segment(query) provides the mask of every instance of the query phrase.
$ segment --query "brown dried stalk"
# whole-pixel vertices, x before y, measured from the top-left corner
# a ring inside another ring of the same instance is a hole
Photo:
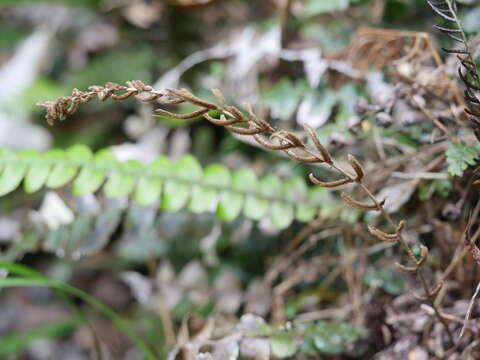
[[[386,222],[395,230],[395,234],[388,234],[378,229],[369,227],[370,233],[383,241],[400,243],[407,254],[412,265],[408,266],[396,264],[398,270],[410,274],[416,274],[419,278],[424,289],[426,301],[434,310],[437,317],[444,326],[452,344],[454,344],[453,337],[444,319],[434,302],[434,296],[439,292],[430,290],[422,270],[428,256],[428,249],[421,244],[421,255],[418,260],[412,249],[402,235],[405,224],[404,220],[397,225],[385,210],[384,205],[385,200],[379,201],[364,183],[365,172],[357,159],[351,155],[347,158],[356,175],[350,173],[338,166],[327,149],[323,146],[312,128],[306,125],[305,130],[316,149],[308,147],[306,143],[292,132],[282,130],[278,131],[265,121],[256,116],[250,105],[245,105],[246,115],[238,107],[225,105],[225,98],[219,90],[212,90],[221,106],[198,98],[186,90],[166,89],[164,93],[158,92],[139,81],[130,81],[124,86],[108,82],[105,87],[91,86],[88,92],[81,92],[75,88],[71,96],[38,104],[47,109],[46,120],[52,125],[55,119],[63,120],[77,110],[79,104],[89,102],[96,96],[102,101],[111,98],[117,100],[123,100],[133,97],[145,102],[151,102],[156,101],[162,104],[175,104],[188,103],[196,105],[200,108],[189,114],[177,114],[161,109],[156,111],[162,114],[179,119],[191,119],[202,115],[213,124],[221,126],[236,134],[250,136],[262,147],[270,150],[283,151],[289,158],[306,163],[324,163],[336,170],[344,177],[340,180],[331,182],[323,182],[310,173],[309,178],[315,184],[331,188],[335,188],[354,181],[365,193],[372,203],[368,204],[358,201],[343,192],[341,196],[347,205],[365,211],[379,211]],[[221,114],[220,118],[215,118],[208,113],[213,110]]]
[[[379,69],[388,67],[393,71],[393,75],[418,84],[414,78],[406,79],[404,74],[400,74],[398,70],[399,65],[408,63],[410,67],[417,69],[423,64],[430,64],[432,61],[439,70],[444,68],[443,62],[433,43],[429,34],[425,32],[417,32],[389,29],[366,27],[360,27],[352,38],[349,45],[338,52],[328,55],[329,58],[336,59],[341,59],[348,62],[357,70],[364,74],[373,66]],[[430,84],[430,91],[440,97],[449,96],[453,95],[456,103],[463,106],[465,103],[461,93],[455,82],[448,76],[444,70],[441,70],[440,76],[434,84]]]
[[[349,45],[337,53],[330,56],[343,59],[353,64],[358,71],[366,72],[372,66],[376,67],[380,69],[394,62],[409,61],[424,54],[427,51],[431,50],[435,62],[439,65],[441,64],[441,59],[436,50],[431,45],[429,34],[422,32],[415,32],[389,29],[385,29],[366,27],[361,27],[354,35]]]

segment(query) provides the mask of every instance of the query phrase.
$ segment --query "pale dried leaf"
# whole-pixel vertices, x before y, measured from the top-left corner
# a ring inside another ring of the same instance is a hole
[[[133,295],[139,304],[143,305],[147,305],[149,303],[152,293],[152,283],[150,279],[144,276],[139,273],[132,271],[125,271],[120,274],[120,277],[124,283],[125,282],[130,289]]]
[[[45,195],[43,199],[42,203],[38,212],[40,217],[43,221],[50,229],[54,230],[63,225],[69,224],[73,222],[74,217],[73,211],[69,208],[58,194],[52,191],[48,191]]]
[[[393,213],[399,210],[403,205],[409,201],[415,190],[415,188],[410,181],[406,181],[408,182],[403,182],[383,188],[376,196],[377,199],[386,199],[384,206],[384,209],[389,213]]]

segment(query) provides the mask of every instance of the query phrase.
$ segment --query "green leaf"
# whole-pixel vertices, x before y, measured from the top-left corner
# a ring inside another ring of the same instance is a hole
[[[292,116],[297,108],[301,98],[308,88],[307,84],[303,81],[292,82],[286,78],[279,81],[267,92],[263,96],[263,102],[267,104],[271,109],[273,117],[287,120]]]
[[[390,268],[380,268],[378,269],[372,269],[368,271],[364,279],[365,284],[370,287],[374,286],[382,289],[387,293],[391,295],[396,296],[402,295],[405,291],[405,287],[406,281],[405,277],[400,274],[396,271]]]
[[[213,211],[217,208],[220,195],[220,191],[212,187],[200,186],[196,186],[193,190],[189,207],[192,212],[199,213],[206,211]],[[205,169],[204,174],[204,182],[213,186],[222,186],[227,187],[230,183],[230,175],[229,170],[222,165],[216,164],[212,164]]]
[[[61,159],[64,153],[63,151],[54,149],[48,152],[43,156],[37,153],[33,152],[29,153],[26,157],[31,163],[28,170],[24,180],[24,190],[28,193],[33,193],[41,189],[46,183],[53,166],[48,162],[48,160]],[[42,156],[47,161],[42,161]]]
[[[321,204],[320,211],[320,216],[328,218],[335,218],[338,214],[339,206],[341,203],[338,199],[333,196],[332,193],[325,188],[319,186],[309,187],[308,195],[311,202],[317,204]]]
[[[93,193],[98,190],[104,181],[106,172],[104,167],[116,162],[113,153],[108,149],[98,151],[94,158],[93,166],[86,166],[82,168],[79,174],[74,181],[72,191],[75,196],[81,196]]]
[[[272,200],[269,216],[271,222],[274,227],[280,230],[284,229],[290,225],[294,218],[294,206],[291,204],[284,201],[278,200]],[[277,177],[271,176],[267,176],[262,182],[264,194],[276,198],[283,193],[284,189],[281,182]]]
[[[248,196],[245,201],[244,212],[245,216],[251,219],[259,221],[267,213],[269,205],[269,201],[253,194]],[[256,189],[256,192],[262,194],[268,193],[269,189],[269,178],[264,178],[261,180],[259,182],[252,171],[249,176],[245,176],[245,181],[249,185],[251,189]]]
[[[167,176],[173,172],[173,166],[168,158],[163,156],[147,166],[150,176],[142,176],[138,182],[133,196],[133,200],[140,205],[147,206],[151,205],[159,199],[162,191],[163,182],[162,178]]]
[[[358,329],[347,323],[319,321],[307,334],[307,337],[313,338],[314,344],[318,351],[325,354],[339,354],[349,352],[349,345],[360,339],[364,336],[364,331]]]
[[[248,181],[251,181],[251,173],[247,170],[243,169],[234,173],[231,182],[234,190],[239,190],[240,192],[233,192],[226,191],[222,193],[220,202],[217,210],[217,214],[219,218],[225,221],[232,221],[239,215],[242,210],[244,204],[245,198],[243,194],[249,190],[253,190],[249,186]]]
[[[137,171],[141,171],[143,169],[142,165],[139,161],[135,160],[130,160],[123,163],[118,166],[119,171],[113,172],[106,183],[104,188],[105,196],[112,198],[115,197],[119,197],[129,195],[134,189],[136,180],[138,177],[136,174]]]
[[[269,197],[272,195],[271,184],[278,180],[273,176],[266,176],[260,180],[257,188],[259,193],[263,195],[262,197],[248,197],[245,206],[245,214],[250,218],[254,220],[260,220],[265,216],[269,209],[270,205],[270,201],[265,198],[265,196]]]
[[[446,153],[448,168],[448,173],[453,176],[461,176],[464,170],[468,168],[468,166],[476,164],[476,160],[480,155],[480,144],[468,145],[462,142],[450,142],[447,149]]]
[[[296,341],[295,337],[293,333],[280,332],[273,335],[270,339],[271,348],[272,350],[272,354],[276,357],[280,358],[284,358],[291,357],[297,353],[299,347]]]
[[[291,200],[297,203],[296,211],[295,215],[297,220],[304,222],[308,222],[314,219],[318,211],[318,209],[308,204],[308,188],[304,180],[299,177],[295,177],[286,182],[284,186],[286,196]]]
[[[294,218],[294,209],[293,205],[280,201],[276,201],[272,203],[270,219],[274,227],[280,230],[282,230],[286,228],[290,225]]]
[[[453,185],[451,180],[447,179],[434,179],[430,181],[425,181],[420,184],[419,193],[419,197],[421,201],[427,200],[431,198],[436,194],[437,194],[445,198],[449,196],[452,190]]]
[[[24,188],[29,193],[37,191],[44,185],[55,188],[73,181],[73,194],[79,196],[92,193],[104,186],[103,191],[106,197],[115,197],[132,195],[132,199],[135,203],[145,206],[153,204],[161,197],[160,207],[164,210],[174,212],[178,211],[187,203],[190,210],[196,213],[213,210],[221,220],[232,221],[243,211],[246,217],[256,220],[268,216],[274,227],[281,229],[288,227],[295,218],[301,221],[310,221],[317,214],[320,204],[324,205],[325,193],[317,199],[308,188],[301,177],[294,178],[285,183],[281,182],[279,178],[271,175],[259,180],[250,169],[241,169],[231,176],[228,169],[218,164],[209,166],[204,173],[198,161],[191,155],[184,156],[173,166],[167,158],[162,157],[150,165],[144,165],[137,161],[128,161],[120,164],[109,149],[102,150],[93,155],[89,149],[82,145],[76,145],[65,151],[53,150],[45,154],[41,154],[29,151],[18,154],[0,150],[0,179],[5,193],[12,191],[24,180]]]
[[[202,170],[197,160],[192,155],[185,155],[174,165],[174,174],[177,178],[174,180],[170,180],[166,181],[162,201],[162,209],[166,211],[175,212],[180,210],[187,202],[191,194],[191,186],[189,182],[202,177]]]
[[[0,196],[6,195],[16,189],[20,184],[27,170],[27,165],[23,164],[16,163],[17,155],[7,150],[2,150],[1,156],[12,162],[7,163],[1,170],[0,179]]]
[[[66,159],[64,156],[64,160],[58,164],[54,166],[48,178],[46,183],[47,187],[52,188],[58,188],[63,186],[73,179],[77,173],[79,167],[78,163],[87,163],[91,160],[92,156],[90,149],[83,145],[74,145],[66,151]]]

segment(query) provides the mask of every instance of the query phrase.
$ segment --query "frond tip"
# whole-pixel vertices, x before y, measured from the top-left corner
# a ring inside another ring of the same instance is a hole
[[[321,143],[316,134],[314,129],[309,125],[305,123],[304,127],[307,133],[313,142],[315,146],[322,156],[324,162],[331,165],[333,162],[332,158],[329,152]]]
[[[356,174],[355,181],[360,182],[361,182],[364,177],[365,172],[362,166],[359,162],[353,155],[349,154],[348,156],[348,160],[350,164],[354,170]]]
[[[48,124],[53,125],[55,120],[63,121],[69,116],[74,114],[78,109],[80,104],[88,103],[97,97],[100,101],[104,101],[110,98],[121,101],[129,99],[133,97],[142,102],[152,102],[157,101],[161,102],[165,94],[154,90],[151,86],[146,85],[138,80],[127,81],[125,86],[110,82],[106,83],[105,86],[94,85],[89,87],[87,91],[81,91],[78,89],[73,89],[71,96],[61,97],[52,101],[39,102],[37,105],[45,108],[47,112],[46,119]],[[166,99],[164,103],[170,104],[172,102]]]

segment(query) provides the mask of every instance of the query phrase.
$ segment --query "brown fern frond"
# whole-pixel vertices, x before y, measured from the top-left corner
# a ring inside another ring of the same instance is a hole
[[[361,182],[364,177],[365,173],[363,168],[356,158],[352,155],[350,153],[347,157],[347,158],[349,162],[356,174],[355,182],[356,181]]]
[[[335,188],[352,182],[353,181],[349,178],[342,179],[334,181],[326,182],[324,182],[315,177],[313,173],[309,174],[309,178],[312,183],[319,186],[329,188]]]
[[[218,106],[212,103],[201,99],[195,96],[187,90],[185,89],[178,90],[174,89],[167,89],[165,93],[169,96],[178,98],[190,103],[197,105],[201,107],[206,108],[210,110],[218,110]]]
[[[399,234],[401,234],[404,229],[406,225],[406,221],[405,220],[401,220],[399,224],[396,229],[396,233]]]
[[[164,93],[156,91],[152,88],[140,82],[128,82],[126,86],[110,83],[103,87],[98,86],[90,88],[88,92],[74,90],[71,96],[63,97],[53,101],[49,101],[39,104],[47,109],[46,119],[51,125],[56,120],[63,120],[78,110],[79,104],[88,102],[97,97],[103,101],[109,98],[116,100],[125,100],[133,96],[140,101],[149,102],[157,101],[161,104],[175,104],[188,103],[198,106],[198,109],[188,114],[176,114],[163,109],[157,110],[161,114],[180,119],[189,119],[202,116],[215,125],[221,126],[234,133],[247,136],[252,136],[257,143],[266,149],[283,151],[289,158],[305,163],[321,164],[326,163],[339,172],[345,178],[329,182],[322,182],[310,173],[309,179],[315,184],[329,188],[333,188],[356,181],[358,187],[362,189],[373,203],[365,203],[355,200],[345,193],[341,193],[341,197],[348,206],[364,211],[379,211],[387,223],[396,228],[396,235],[383,232],[373,227],[368,230],[383,240],[393,241],[394,236],[408,254],[413,266],[396,265],[399,270],[406,273],[417,274],[422,280],[422,284],[426,284],[425,279],[421,271],[421,266],[427,261],[428,249],[422,245],[420,260],[416,258],[407,242],[403,238],[401,233],[405,225],[403,220],[397,227],[383,207],[386,200],[379,201],[366,186],[362,181],[366,174],[358,160],[352,156],[347,157],[349,162],[355,172],[356,176],[350,174],[337,165],[329,152],[320,142],[314,130],[308,126],[304,128],[315,145],[315,149],[310,148],[293,132],[281,130],[277,130],[267,122],[257,117],[250,106],[246,107],[247,116],[237,107],[226,105],[224,96],[218,90],[213,93],[221,104],[221,107],[197,97],[184,89],[180,90],[169,89]],[[218,111],[221,116],[217,119],[207,113],[212,110]],[[266,137],[279,142],[275,143],[265,140]],[[427,294],[429,289],[424,286]]]
[[[372,203],[365,203],[355,200],[345,193],[341,193],[341,197],[348,206],[364,211],[379,211],[383,217],[392,227],[396,227],[396,234],[388,234],[374,227],[369,227],[369,231],[374,235],[384,241],[393,242],[399,242],[407,253],[413,266],[396,265],[399,270],[406,273],[419,275],[425,288],[425,293],[430,293],[421,271],[421,266],[427,261],[428,249],[422,245],[420,259],[416,258],[407,242],[403,238],[401,233],[405,225],[404,220],[397,226],[383,208],[385,200],[379,202],[362,181],[366,174],[359,161],[354,157],[350,155],[348,161],[355,172],[356,176],[350,174],[337,165],[329,152],[320,142],[314,130],[310,126],[305,126],[305,130],[316,148],[311,149],[293,132],[282,130],[278,131],[266,121],[256,116],[251,106],[246,106],[246,116],[239,108],[225,104],[225,97],[217,89],[213,93],[222,106],[198,98],[185,89],[179,90],[169,89],[165,92],[159,92],[141,82],[131,81],[125,86],[112,83],[107,83],[104,87],[98,86],[90,87],[88,92],[83,92],[75,89],[71,96],[63,97],[53,101],[49,101],[39,104],[47,109],[46,119],[51,125],[56,120],[63,120],[78,110],[80,104],[89,102],[97,96],[102,102],[110,98],[116,100],[125,100],[132,97],[144,102],[156,102],[167,105],[186,103],[197,105],[198,109],[188,114],[176,114],[163,109],[157,110],[160,114],[181,119],[189,119],[202,116],[210,122],[237,134],[253,137],[256,142],[265,149],[282,151],[290,158],[300,162],[318,164],[327,163],[344,177],[339,180],[328,182],[322,182],[311,173],[309,177],[313,184],[329,188],[333,188],[356,181],[359,187],[365,191]],[[208,113],[212,110],[220,112],[220,118],[215,118]],[[265,140],[268,136],[270,141]]]
[[[347,194],[342,192],[340,195],[344,202],[351,207],[361,210],[366,211],[380,211],[385,202],[385,200],[383,200],[377,204],[366,204],[359,201],[355,200],[352,198]]]
[[[177,119],[181,119],[185,120],[194,119],[205,114],[210,110],[208,109],[202,109],[186,114],[178,114],[162,109],[158,109],[155,111],[159,113],[162,115],[170,117]]]
[[[314,129],[309,125],[305,123],[304,127],[315,146],[322,156],[323,157],[323,161],[329,164],[332,164],[333,162],[332,158],[330,154],[326,148],[322,145],[317,136]]]
[[[419,267],[423,265],[427,260],[428,259],[429,251],[427,247],[423,245],[420,245],[420,257],[417,263]]]
[[[264,139],[261,135],[257,134],[253,136],[257,143],[263,147],[270,150],[286,150],[294,147],[296,146],[290,143],[276,144],[271,143]]]
[[[218,126],[223,126],[233,125],[239,123],[238,120],[234,119],[228,120],[227,119],[223,113],[220,117],[220,119],[217,119],[207,113],[205,114],[204,115],[205,119],[214,124]]]
[[[413,266],[406,266],[396,262],[395,265],[398,271],[402,272],[406,274],[415,274],[418,272],[419,268],[417,265]]]
[[[397,233],[391,234],[386,233],[377,228],[373,226],[368,225],[368,229],[371,234],[381,240],[387,242],[392,243],[397,243],[399,238]]]

